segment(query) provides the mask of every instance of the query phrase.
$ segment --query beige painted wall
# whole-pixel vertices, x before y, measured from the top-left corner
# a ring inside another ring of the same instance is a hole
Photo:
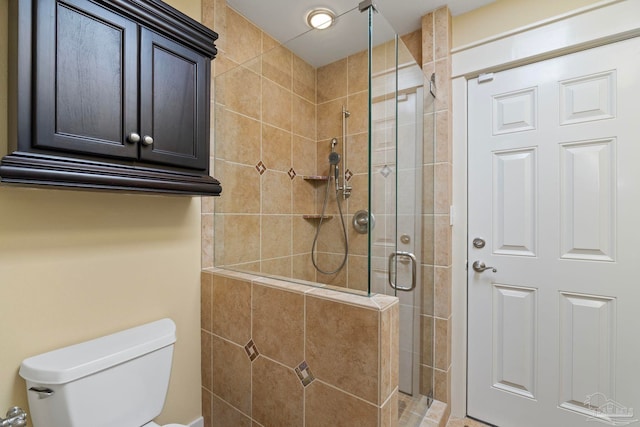
[[[136,195],[96,192],[47,190],[0,186],[0,417],[14,404],[27,408],[25,385],[17,373],[21,360],[32,355],[164,317],[170,317],[176,321],[178,335],[169,394],[160,422],[191,422],[201,414],[200,379],[200,198]],[[7,1],[2,0],[0,7],[0,154],[7,151]],[[172,0],[170,4],[199,20],[201,0]]]
[[[601,0],[498,0],[485,6],[453,18],[453,48],[461,46],[492,36],[524,26],[601,1]]]

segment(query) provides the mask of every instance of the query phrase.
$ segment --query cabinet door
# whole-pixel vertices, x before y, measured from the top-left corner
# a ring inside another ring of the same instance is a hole
[[[210,61],[196,52],[163,36],[143,28],[141,32],[140,104],[141,112],[141,130],[144,142],[148,135],[154,141],[141,144],[140,159],[147,162],[159,163],[186,168],[205,170],[208,165],[208,119],[209,94],[207,82],[210,72]]]
[[[138,146],[127,142],[127,134],[137,131],[137,64],[137,24],[88,0],[38,0],[37,4],[36,69],[35,105],[37,134],[33,143],[33,147],[128,158],[137,158]]]

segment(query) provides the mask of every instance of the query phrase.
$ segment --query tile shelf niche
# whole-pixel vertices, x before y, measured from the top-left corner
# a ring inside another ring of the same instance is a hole
[[[302,177],[305,181],[315,184],[329,181],[330,177],[329,176],[315,175],[306,175]],[[306,214],[302,215],[303,219],[308,220],[329,220],[334,217],[331,215],[309,214]]]
[[[306,215],[302,215],[303,219],[310,220],[318,220],[322,219],[325,220],[329,220],[333,218],[333,216],[331,215],[325,215],[323,216],[319,214],[304,214]]]
[[[329,176],[318,176],[313,175],[309,176],[303,176],[303,179],[306,181],[314,183],[319,182],[325,182],[329,180]]]

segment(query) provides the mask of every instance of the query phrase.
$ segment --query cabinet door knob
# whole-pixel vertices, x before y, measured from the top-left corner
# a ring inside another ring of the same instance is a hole
[[[145,135],[142,140],[142,144],[146,146],[149,146],[153,144],[154,142],[153,138],[151,136]]]
[[[128,142],[134,144],[134,143],[138,143],[141,139],[140,135],[134,132],[128,134],[127,139]]]

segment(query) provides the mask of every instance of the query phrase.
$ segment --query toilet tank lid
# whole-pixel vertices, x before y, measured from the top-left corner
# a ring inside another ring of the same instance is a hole
[[[99,338],[55,350],[25,359],[21,365],[19,373],[21,377],[28,381],[41,384],[64,384],[141,356],[172,344],[176,341],[176,330],[175,323],[170,319],[166,318]]]

